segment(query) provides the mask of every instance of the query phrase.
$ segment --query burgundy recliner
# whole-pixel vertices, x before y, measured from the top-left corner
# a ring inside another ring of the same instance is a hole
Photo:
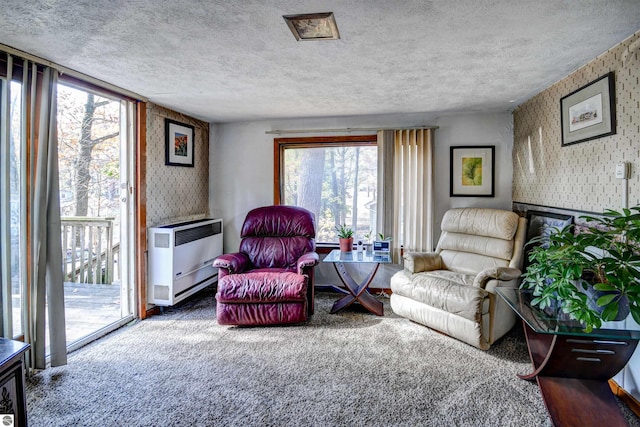
[[[218,268],[217,309],[217,322],[222,325],[272,325],[305,322],[314,310],[314,268],[320,260],[315,250],[315,219],[313,213],[301,207],[277,205],[257,208],[252,210],[247,214],[241,232],[240,252],[218,256],[212,265]]]

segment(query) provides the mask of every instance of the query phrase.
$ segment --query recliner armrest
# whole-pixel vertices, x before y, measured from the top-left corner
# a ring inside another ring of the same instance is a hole
[[[236,253],[224,254],[216,258],[213,262],[213,267],[217,268],[221,268],[227,270],[229,274],[235,274],[240,273],[246,270],[250,267],[251,263],[250,258],[246,254],[238,252]]]
[[[300,257],[297,261],[297,266],[298,274],[303,274],[304,270],[313,267],[319,263],[319,255],[315,252],[307,252]]]
[[[480,288],[485,289],[487,283],[491,280],[505,281],[505,282],[513,280],[518,278],[521,276],[522,272],[518,269],[510,267],[492,267],[482,271],[475,277],[474,282],[474,286]]]
[[[403,255],[404,261],[404,268],[412,273],[417,273],[427,271],[439,270],[442,269],[442,259],[439,254],[431,252],[425,253],[409,252]]]

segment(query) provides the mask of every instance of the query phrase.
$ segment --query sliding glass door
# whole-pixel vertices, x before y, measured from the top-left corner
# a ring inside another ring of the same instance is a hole
[[[130,153],[133,114],[128,102],[75,87],[58,84],[58,135],[63,255],[64,259],[65,307],[67,343],[73,347],[92,339],[132,319],[133,293],[131,288],[129,254],[131,207],[129,195],[130,183]]]
[[[2,118],[0,127],[2,146],[0,157],[1,166],[0,191],[1,198],[0,227],[2,239],[0,254],[0,271],[2,275],[2,283],[5,288],[3,294],[2,314],[3,336],[18,337],[24,335],[21,311],[23,293],[21,283],[24,278],[22,273],[25,269],[20,267],[25,258],[22,251],[25,246],[21,243],[25,237],[22,210],[24,203],[21,199],[22,195],[20,190],[23,186],[24,170],[20,167],[21,157],[25,154],[21,147],[21,135],[23,131],[20,117],[22,108],[21,84],[17,82],[8,82],[4,78],[0,87],[1,100],[3,100],[1,108]],[[10,92],[9,103],[5,101],[4,96],[6,92]]]
[[[133,229],[132,173],[135,120],[135,107],[131,102],[84,89],[58,83],[57,118],[59,173],[59,193],[61,209],[65,312],[67,347],[75,348],[133,319],[134,300],[132,251]],[[22,86],[20,82],[0,78],[0,119],[0,275],[2,286],[0,300],[2,311],[0,327],[3,336],[20,339],[25,336],[26,312],[29,302],[25,300],[28,277],[30,271],[27,238],[30,229],[27,190],[34,171],[27,169],[34,150],[24,142],[28,131],[25,122],[29,114],[24,107]]]

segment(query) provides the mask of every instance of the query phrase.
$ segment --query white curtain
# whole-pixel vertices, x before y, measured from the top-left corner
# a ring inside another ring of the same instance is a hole
[[[52,68],[40,66],[34,63],[7,55],[7,79],[3,82],[2,99],[2,179],[5,180],[7,172],[6,155],[10,138],[10,84],[15,64],[22,65],[22,99],[20,140],[20,213],[21,217],[20,268],[22,304],[21,315],[25,342],[31,345],[26,360],[29,369],[44,369],[46,365],[46,338],[45,317],[49,335],[49,350],[51,367],[66,364],[66,345],[62,251],[59,190],[57,130],[57,86],[58,72]],[[12,338],[11,299],[11,287],[6,288],[7,269],[2,267],[3,293],[3,335]],[[11,246],[4,240],[9,234],[3,217],[2,236],[3,258],[11,251]],[[4,202],[2,208],[4,218],[9,210]],[[9,263],[4,260],[0,265],[7,267]]]
[[[393,131],[378,131],[379,162],[378,177],[379,181],[378,230],[393,238],[394,262],[398,261],[401,247],[404,251],[427,252],[433,250],[433,129],[400,129]]]

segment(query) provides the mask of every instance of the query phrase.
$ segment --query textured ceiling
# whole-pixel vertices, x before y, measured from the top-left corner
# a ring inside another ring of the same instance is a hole
[[[507,111],[562,78],[640,29],[640,0],[384,0],[287,0],[107,0],[3,0],[0,12],[0,42],[137,93],[157,103],[211,122],[224,122],[264,119],[424,112],[438,114],[456,111]],[[281,15],[333,11],[342,39],[333,41],[296,41]]]

